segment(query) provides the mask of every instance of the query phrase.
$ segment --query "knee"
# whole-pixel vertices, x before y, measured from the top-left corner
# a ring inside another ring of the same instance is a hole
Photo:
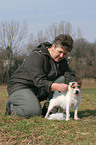
[[[63,76],[61,76],[55,80],[55,83],[65,83],[65,77]]]
[[[17,115],[22,117],[29,118],[34,116],[41,115],[42,114],[42,110],[41,107],[32,108],[28,107],[30,108],[22,106],[14,106],[14,104],[12,109],[13,115]]]
[[[42,111],[41,107],[38,106],[38,109],[37,107],[30,110],[27,110],[26,112],[26,116],[28,114],[29,117],[38,116],[38,115],[42,115]]]

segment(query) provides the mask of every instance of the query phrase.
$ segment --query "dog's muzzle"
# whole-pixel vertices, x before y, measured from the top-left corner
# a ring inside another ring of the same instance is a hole
[[[77,97],[80,93],[80,91],[78,90],[77,91],[76,89],[75,94]]]
[[[79,92],[80,91],[76,90],[76,94],[79,94]]]

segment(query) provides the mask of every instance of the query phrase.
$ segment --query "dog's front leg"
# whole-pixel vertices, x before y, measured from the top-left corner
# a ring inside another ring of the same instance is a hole
[[[48,110],[45,116],[45,118],[47,118],[49,114],[49,113],[51,110],[49,107]]]
[[[76,106],[74,114],[74,118],[75,120],[79,120],[78,116],[77,112],[78,114],[78,107],[80,106]]]
[[[69,105],[67,103],[66,108],[66,121],[70,120],[70,114]]]
[[[55,106],[51,106],[51,102],[50,102],[47,113],[46,112],[45,118],[47,118],[50,112],[53,108]]]

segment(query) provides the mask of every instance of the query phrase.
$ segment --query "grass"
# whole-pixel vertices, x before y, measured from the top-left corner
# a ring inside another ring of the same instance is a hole
[[[26,119],[22,117],[14,116],[7,116],[7,118],[4,114],[5,110],[5,103],[8,99],[7,90],[6,91],[6,86],[0,86],[0,145],[95,145],[96,143],[96,88],[94,88],[94,86],[92,90],[92,84],[91,85],[91,90],[89,86],[89,85],[83,88],[82,89],[82,98],[81,103],[79,107],[79,113],[78,111],[79,116],[81,119],[77,121],[76,122],[73,118],[73,112],[71,112],[71,117],[70,121],[63,121],[49,120],[45,119],[40,116],[36,116],[29,119]]]

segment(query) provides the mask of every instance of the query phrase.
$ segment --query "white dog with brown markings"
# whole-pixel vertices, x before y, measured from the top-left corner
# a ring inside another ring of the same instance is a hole
[[[68,90],[67,91],[63,93],[56,91],[54,92],[53,97],[50,101],[49,103],[48,110],[45,116],[45,118],[49,119],[58,120],[65,120],[65,119],[67,120],[65,121],[70,120],[70,110],[75,109],[74,114],[74,119],[76,120],[80,119],[78,117],[78,110],[81,100],[81,89],[80,91],[81,86],[81,82],[70,82],[68,88]],[[50,111],[55,107],[59,107],[63,109],[64,110],[66,110],[66,115],[65,117],[64,113],[57,113],[49,115]]]

